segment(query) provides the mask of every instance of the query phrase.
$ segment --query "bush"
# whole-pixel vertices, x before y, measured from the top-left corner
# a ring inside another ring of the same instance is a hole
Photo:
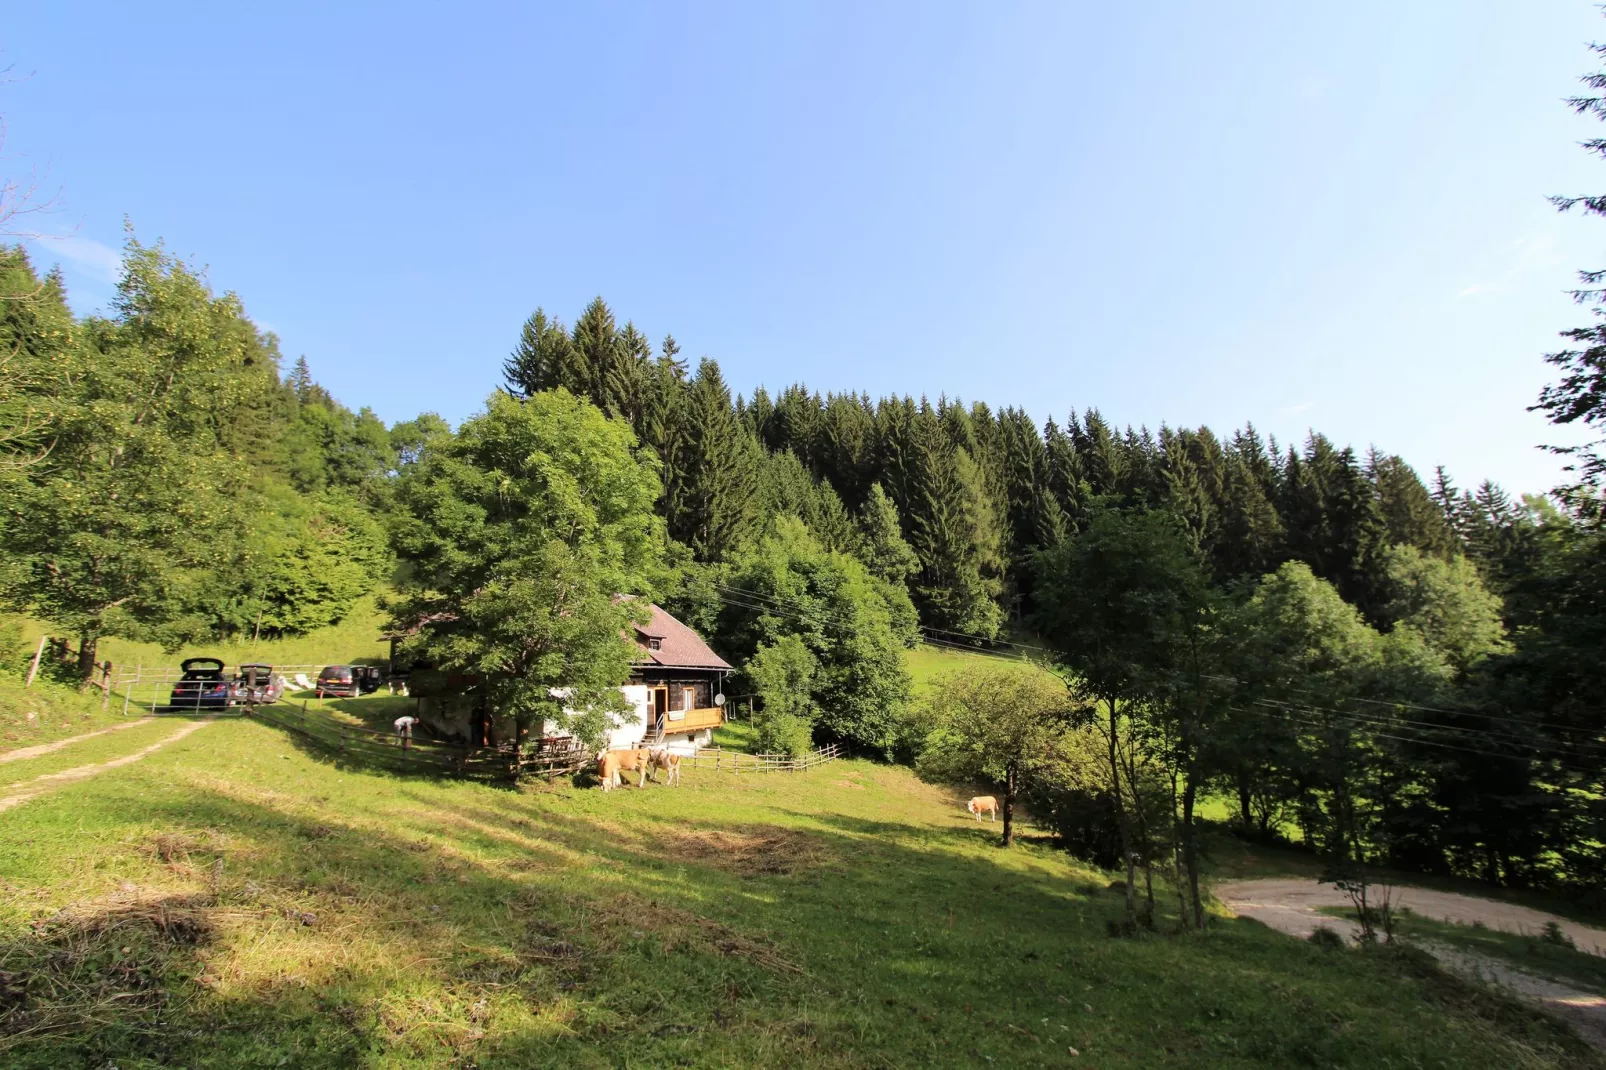
[[[794,757],[807,753],[812,747],[812,726],[808,720],[794,714],[779,713],[775,714],[761,714],[756,720],[756,746],[759,753],[782,754]]]
[[[1336,931],[1328,926],[1322,925],[1315,928],[1308,938],[1309,942],[1326,950],[1343,950],[1346,946],[1344,938]]]

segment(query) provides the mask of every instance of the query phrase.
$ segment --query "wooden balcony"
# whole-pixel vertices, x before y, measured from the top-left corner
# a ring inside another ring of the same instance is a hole
[[[711,707],[681,711],[670,711],[666,714],[663,724],[664,734],[674,734],[716,728],[723,723],[722,707]]]

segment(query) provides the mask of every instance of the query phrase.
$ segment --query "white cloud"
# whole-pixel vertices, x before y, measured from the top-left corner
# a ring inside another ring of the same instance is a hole
[[[50,254],[70,263],[86,274],[100,281],[115,284],[120,280],[121,274],[122,255],[120,251],[91,238],[40,236],[32,240]]]

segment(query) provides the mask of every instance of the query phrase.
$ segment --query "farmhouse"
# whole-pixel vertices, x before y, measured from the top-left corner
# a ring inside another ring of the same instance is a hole
[[[608,747],[616,749],[645,745],[696,746],[709,744],[713,730],[723,722],[723,680],[733,667],[713,652],[695,631],[655,604],[649,604],[650,618],[645,624],[633,625],[627,635],[637,647],[628,681],[621,688],[631,710],[609,734]],[[440,738],[463,740],[479,746],[499,744],[492,720],[485,715],[483,695],[472,677],[415,671],[411,674],[420,723]],[[556,738],[566,734],[549,722],[543,735]]]
[[[732,667],[710,649],[695,631],[653,603],[649,622],[634,627],[634,637],[639,648],[630,680],[622,689],[637,715],[610,733],[610,747],[622,748],[644,743],[708,745],[713,730],[722,723],[722,682]]]

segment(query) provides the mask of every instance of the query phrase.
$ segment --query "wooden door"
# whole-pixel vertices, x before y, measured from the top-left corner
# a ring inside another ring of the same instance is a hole
[[[668,704],[669,692],[667,687],[652,689],[649,716],[649,735],[661,738],[664,729],[664,725]]]

